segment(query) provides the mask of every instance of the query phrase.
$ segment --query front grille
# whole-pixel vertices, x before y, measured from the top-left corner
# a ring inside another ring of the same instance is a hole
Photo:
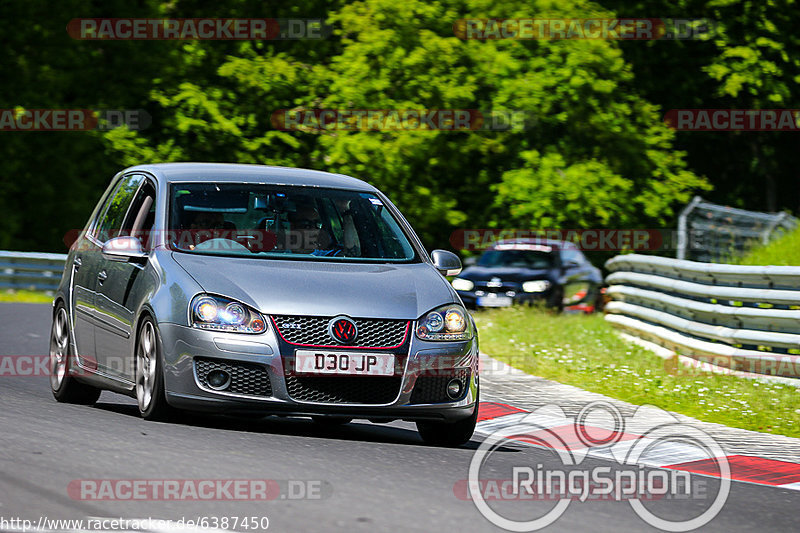
[[[488,293],[505,293],[509,291],[513,291],[518,292],[521,290],[521,284],[517,282],[502,282],[502,285],[499,287],[488,287],[487,282],[477,282],[475,285],[476,289],[481,290]]]
[[[214,370],[226,371],[231,377],[229,386],[217,392],[225,392],[251,396],[266,397],[272,396],[272,388],[267,369],[262,365],[243,362],[233,362],[211,359],[197,358],[194,360],[197,379],[202,387],[214,390],[207,382],[207,375]]]
[[[297,345],[330,346],[342,346],[338,342],[332,339],[328,332],[328,325],[332,317],[293,316],[277,315],[272,317],[273,322],[281,336],[286,342]],[[355,346],[374,348],[387,348],[398,347],[405,341],[410,324],[408,320],[371,319],[355,318],[354,321],[358,330],[358,336],[355,342]],[[296,327],[286,327],[290,324]]]
[[[453,371],[450,375],[440,376],[420,376],[417,380],[410,401],[411,404],[421,404],[444,403],[458,401],[462,399],[467,393],[471,373],[470,369],[458,369]],[[454,378],[460,379],[462,386],[462,393],[460,397],[453,399],[448,396],[447,391],[447,384]]]
[[[308,377],[289,375],[285,377],[288,394],[295,400],[306,402],[348,404],[387,404],[392,402],[397,398],[403,378],[399,376],[343,376],[321,377]]]

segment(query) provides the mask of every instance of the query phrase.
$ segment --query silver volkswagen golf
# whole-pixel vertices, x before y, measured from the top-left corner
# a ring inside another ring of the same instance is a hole
[[[357,417],[381,423],[398,419],[414,421],[424,441],[441,445],[460,445],[470,439],[478,417],[478,341],[474,322],[443,275],[456,275],[462,267],[457,255],[438,249],[429,254],[397,208],[376,188],[353,177],[316,171],[251,165],[175,163],[131,167],[115,176],[70,251],[62,280],[54,300],[51,346],[51,388],[60,402],[94,403],[103,389],[135,397],[144,419],[163,419],[186,410],[311,417],[321,425],[344,424]]]

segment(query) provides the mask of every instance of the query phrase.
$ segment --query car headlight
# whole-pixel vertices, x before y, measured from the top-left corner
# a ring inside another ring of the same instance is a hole
[[[469,340],[473,338],[474,332],[469,318],[465,310],[460,305],[452,304],[441,307],[429,312],[420,319],[416,331],[417,337],[423,340],[444,341],[452,341]]]
[[[224,297],[201,294],[194,297],[190,305],[190,314],[192,327],[208,330],[256,334],[266,331],[266,323],[262,315],[239,302]]]
[[[455,278],[452,282],[453,288],[458,291],[470,291],[474,288],[474,284],[472,281],[460,278]]]
[[[528,293],[539,292],[543,292],[547,290],[551,285],[549,281],[545,280],[535,280],[531,281],[523,282],[522,287],[523,291]]]

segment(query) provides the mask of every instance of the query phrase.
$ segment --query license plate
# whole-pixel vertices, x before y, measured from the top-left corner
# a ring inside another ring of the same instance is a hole
[[[295,350],[295,369],[297,373],[305,374],[391,376],[395,374],[395,358],[394,354],[372,353],[335,352],[304,350]]]
[[[477,306],[486,307],[508,307],[512,305],[513,301],[512,297],[502,296],[495,296],[491,297],[479,297],[477,300]]]

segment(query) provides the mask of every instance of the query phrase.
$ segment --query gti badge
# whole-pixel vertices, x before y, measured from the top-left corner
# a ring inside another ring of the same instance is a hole
[[[358,331],[355,322],[346,316],[337,316],[330,320],[328,327],[328,332],[331,338],[342,344],[353,344],[358,336]]]

